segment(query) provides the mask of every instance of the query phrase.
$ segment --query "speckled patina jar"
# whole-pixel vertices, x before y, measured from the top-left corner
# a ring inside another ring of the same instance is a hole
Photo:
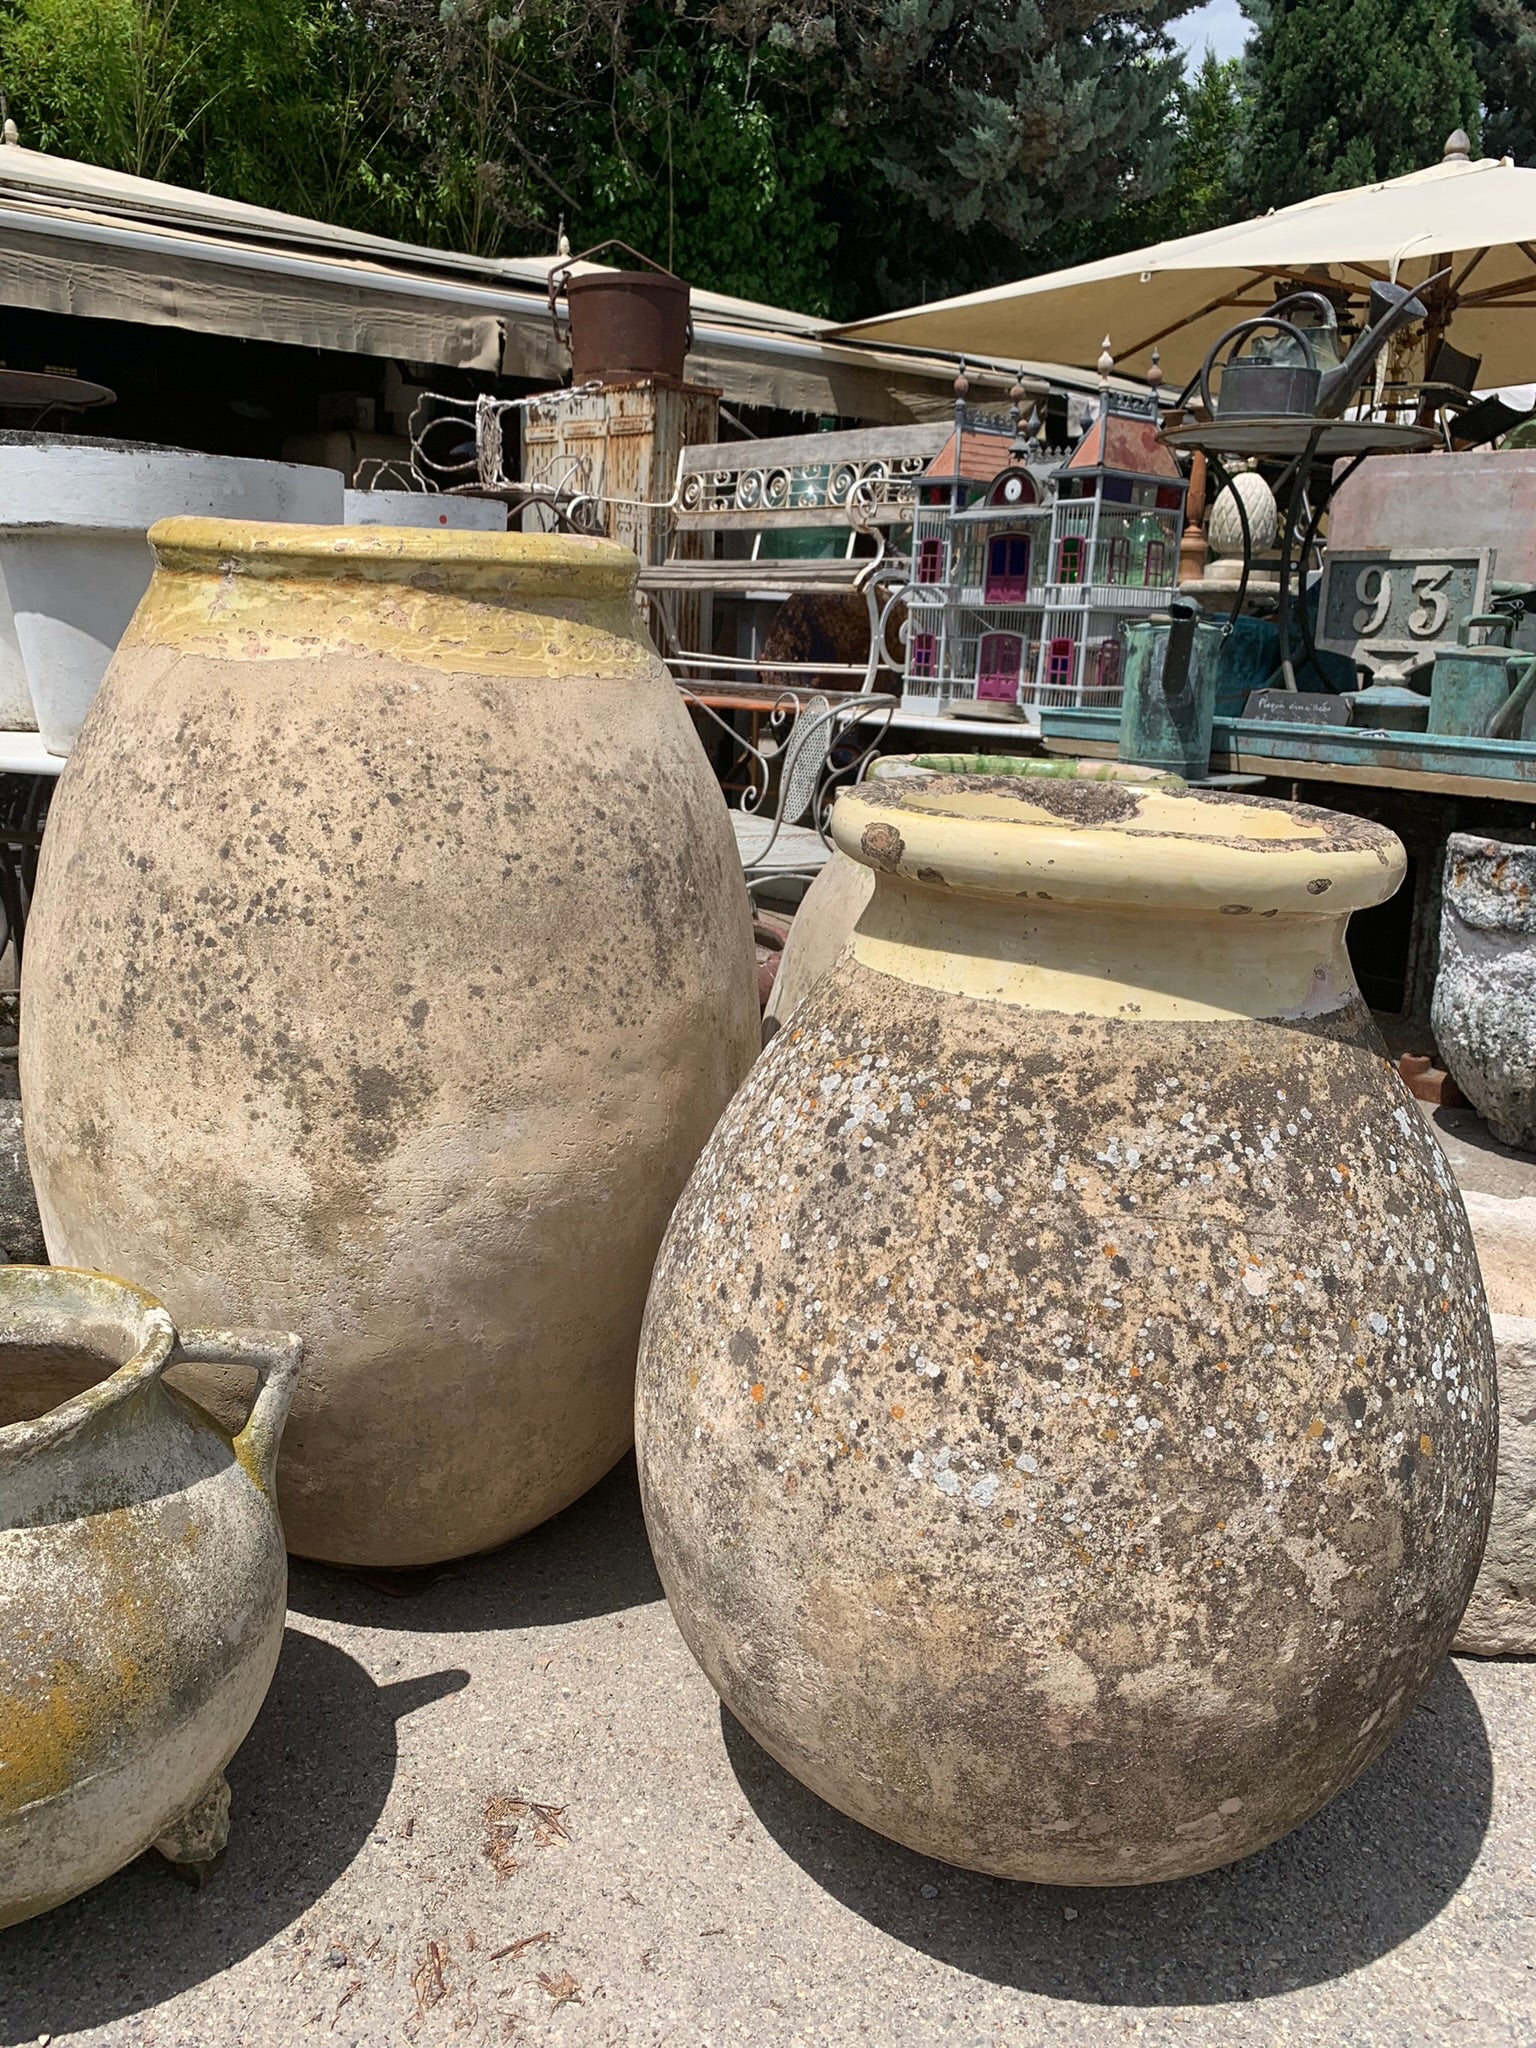
[[[748,1731],[806,1784],[862,1822],[935,1857],[1013,1878],[1096,1885],[1171,1879],[1248,1854],[1293,1827],[1358,1775],[1391,1739],[1446,1651],[1479,1564],[1492,1488],[1496,1422],[1491,1334],[1466,1217],[1437,1143],[1386,1061],[1352,979],[1343,937],[1349,912],[1389,897],[1404,871],[1401,846],[1385,829],[1316,810],[1198,793],[946,778],[862,788],[838,801],[834,835],[877,879],[850,948],[769,1047],[704,1152],[663,1243],[642,1343],[637,1419],[646,1512],[662,1579],[689,1647]]]
[[[758,1043],[751,918],[726,811],[684,706],[646,637],[634,603],[635,557],[605,541],[481,533],[172,521],[155,528],[156,575],[97,697],[50,814],[29,935],[21,1061],[28,1148],[51,1256],[139,1276],[180,1320],[295,1327],[312,1361],[288,1434],[280,1501],[291,1549],[341,1564],[411,1566],[496,1545],[554,1513],[596,1481],[630,1445],[634,1358],[649,1273],[672,1202]]]
[[[285,1615],[286,1556],[271,1492],[278,1447],[300,1360],[297,1338],[237,1332],[177,1332],[161,1303],[124,1282],[64,1268],[0,1267],[0,1927],[37,1914],[101,1881],[151,1845],[196,1875],[215,1861],[228,1835],[229,1791],[221,1773],[260,1709],[278,1656]],[[261,1383],[247,1420],[232,1440],[198,1407],[165,1385],[165,1372],[191,1358],[257,1368]]]

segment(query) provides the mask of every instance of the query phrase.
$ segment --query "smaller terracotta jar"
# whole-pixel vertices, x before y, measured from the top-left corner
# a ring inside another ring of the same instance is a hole
[[[0,1267],[0,1927],[37,1915],[100,1882],[153,1844],[173,1862],[195,1870],[214,1861],[228,1836],[229,1794],[222,1771],[256,1717],[275,1668],[285,1617],[286,1555],[272,1493],[278,1446],[300,1365],[298,1338],[231,1331],[177,1333],[162,1304],[124,1281],[66,1268]],[[244,1427],[232,1438],[164,1378],[169,1367],[192,1361],[256,1368],[261,1386]]]

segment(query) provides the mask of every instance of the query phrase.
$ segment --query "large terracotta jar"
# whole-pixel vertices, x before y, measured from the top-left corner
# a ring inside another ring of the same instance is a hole
[[[173,1862],[201,1876],[226,1845],[231,1797],[222,1771],[254,1720],[272,1677],[283,1633],[287,1576],[281,1528],[270,1496],[278,1448],[300,1358],[295,1337],[231,1331],[178,1333],[162,1305],[136,1287],[98,1274],[14,1265],[0,1268],[0,1928],[43,1911],[104,1879],[153,1844]],[[187,1359],[223,1359],[257,1369],[260,1390],[233,1439],[164,1380]]]
[[[412,1566],[496,1545],[548,1517],[596,1481],[630,1444],[634,1355],[650,1269],[672,1202],[753,1052],[757,1035],[751,918],[725,809],[683,704],[645,637],[634,604],[635,558],[605,541],[454,532],[317,528],[174,520],[153,529],[156,575],[112,664],[60,786],[43,848],[23,989],[22,1076],[28,1147],[51,1256],[141,1276],[181,1321],[294,1327],[312,1360],[287,1437],[280,1500],[291,1549],[339,1563]]]
[[[1343,945],[1348,913],[1391,895],[1405,861],[1385,829],[1313,809],[1191,792],[946,777],[862,787],[838,800],[833,833],[877,883],[849,948],[768,1048],[704,1152],[668,1230],[651,1290],[638,1379],[638,1432],[646,1515],[665,1588],[691,1650],[746,1729],[808,1786],[867,1825],[936,1857],[1012,1878],[1097,1885],[1171,1879],[1245,1855],[1293,1827],[1357,1776],[1391,1739],[1445,1653],[1477,1570],[1492,1492],[1496,1402],[1489,1323],[1463,1206],[1433,1137],[1381,1053]]]

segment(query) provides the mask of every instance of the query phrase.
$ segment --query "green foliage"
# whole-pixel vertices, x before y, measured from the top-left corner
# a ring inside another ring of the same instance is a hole
[[[0,6],[0,84],[31,145],[149,177],[179,182],[294,211],[386,228],[405,212],[383,149],[388,85],[357,16],[335,0],[5,0]]]
[[[1486,154],[1510,157],[1522,165],[1536,164],[1536,7],[1521,4],[1521,0],[1476,0],[1472,24],[1475,57],[1483,98],[1484,114],[1482,143]]]
[[[1267,0],[1250,60],[1252,123],[1244,161],[1245,198],[1251,212],[1286,205],[1317,194],[1402,175],[1439,160],[1446,136],[1458,126],[1477,136],[1480,92],[1472,49],[1470,0]]]
[[[838,311],[857,311],[989,285],[1031,266],[1030,254],[1060,223],[1093,221],[1158,186],[1170,162],[1168,120],[1178,87],[1179,61],[1162,30],[1183,0],[1147,0],[1109,12],[1069,0],[783,0],[736,0],[741,25],[803,55],[820,105],[853,146],[825,192],[824,207],[839,224],[839,275],[833,295]]]
[[[1195,75],[1179,80],[1167,134],[1168,165],[1164,183],[1151,196],[1126,202],[1101,221],[1069,224],[1036,247],[1034,268],[1075,264],[1226,225],[1243,215],[1239,186],[1247,112],[1242,59],[1219,60],[1208,50]]]
[[[714,288],[843,316],[996,281],[1026,267],[1030,251],[1063,222],[1090,223],[1157,192],[1172,165],[1179,66],[1162,28],[1184,0],[1134,0],[1107,14],[1079,0],[0,0],[0,88],[32,145],[298,212],[491,255],[552,248],[561,217],[576,247],[617,235]]]

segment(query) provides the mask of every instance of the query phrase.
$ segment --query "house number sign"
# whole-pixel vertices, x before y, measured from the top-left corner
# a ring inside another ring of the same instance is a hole
[[[1329,550],[1325,559],[1319,608],[1318,645],[1361,661],[1421,653],[1428,660],[1438,645],[1455,642],[1462,621],[1483,610],[1494,557],[1493,549],[1450,549],[1437,552],[1406,548]]]

